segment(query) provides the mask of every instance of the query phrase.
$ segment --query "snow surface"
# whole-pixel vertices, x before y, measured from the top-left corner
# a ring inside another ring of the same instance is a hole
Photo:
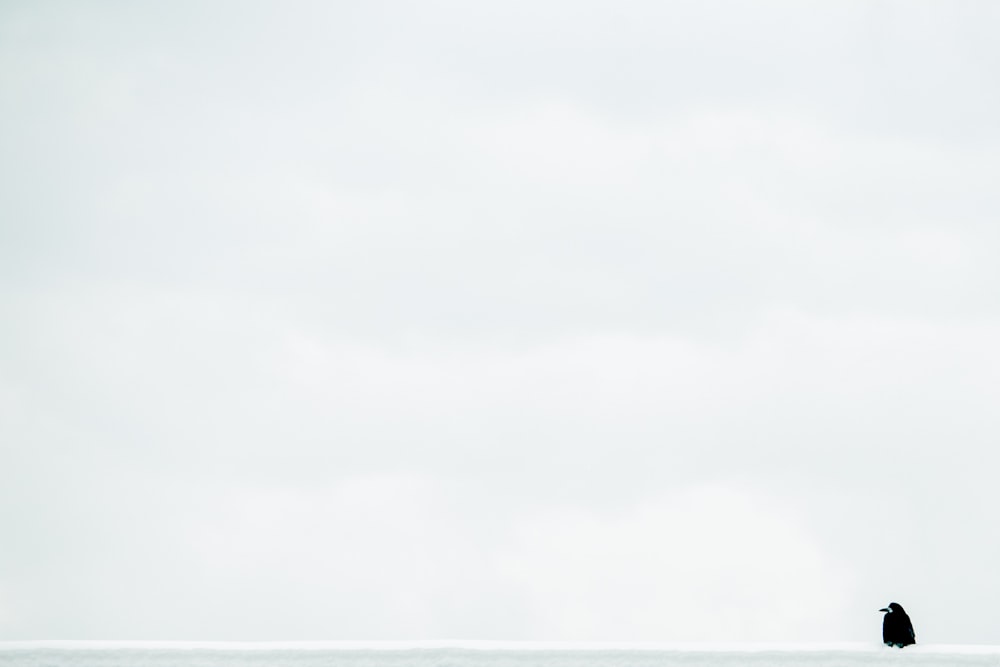
[[[233,643],[205,642],[0,642],[0,664],[4,667],[434,667],[668,667],[856,667],[887,666],[891,667],[1000,666],[1000,646],[973,646],[919,645],[900,650],[874,645],[736,645],[597,644],[480,642],[395,642],[391,643],[329,642]]]

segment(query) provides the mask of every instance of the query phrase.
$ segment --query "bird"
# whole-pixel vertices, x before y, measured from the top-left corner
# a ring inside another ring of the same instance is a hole
[[[915,634],[911,620],[900,604],[893,602],[886,607],[879,610],[885,613],[883,621],[883,642],[886,646],[902,648],[906,646],[915,644]]]

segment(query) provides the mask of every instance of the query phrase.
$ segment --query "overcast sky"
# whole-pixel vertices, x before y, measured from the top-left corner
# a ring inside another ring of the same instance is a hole
[[[880,641],[881,607],[894,599],[907,607],[922,643],[1000,643],[1000,529],[1000,405],[1000,6],[990,2],[371,1],[363,2],[2,2],[0,10],[0,639],[387,639]]]

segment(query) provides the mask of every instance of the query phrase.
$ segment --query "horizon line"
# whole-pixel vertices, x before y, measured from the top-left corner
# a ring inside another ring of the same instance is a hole
[[[879,642],[746,642],[594,641],[493,640],[442,639],[438,640],[180,640],[0,640],[0,650],[64,649],[97,650],[216,650],[225,651],[310,650],[353,651],[357,650],[390,651],[448,649],[514,651],[665,651],[699,653],[712,652],[866,652],[889,650]],[[986,644],[917,644],[906,648],[907,652],[932,653],[961,653],[1000,654],[1000,645]]]

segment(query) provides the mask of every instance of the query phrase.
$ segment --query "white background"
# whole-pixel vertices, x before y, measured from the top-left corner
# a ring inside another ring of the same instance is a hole
[[[377,639],[879,641],[882,605],[898,600],[914,618],[918,641],[1000,643],[1000,535],[995,528],[1000,351],[998,7],[989,2],[428,2],[3,2],[0,20],[0,639]]]

